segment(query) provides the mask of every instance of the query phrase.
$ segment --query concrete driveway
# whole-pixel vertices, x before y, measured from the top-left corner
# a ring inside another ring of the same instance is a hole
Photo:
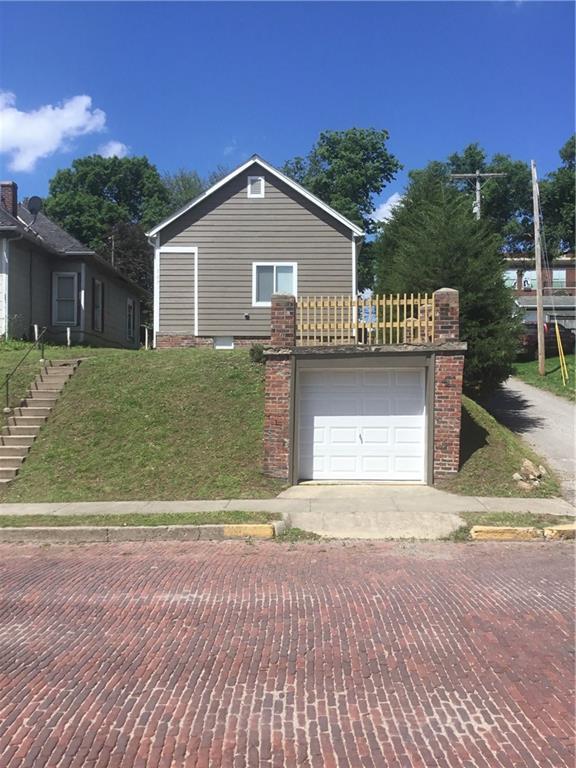
[[[530,385],[516,378],[510,378],[492,397],[483,404],[500,422],[527,441],[534,450],[546,459],[559,476],[564,496],[572,504],[576,504],[576,404]]]
[[[570,544],[323,543],[291,545],[273,543],[209,542],[194,544],[143,544],[39,547],[0,546],[0,765],[4,768],[381,768],[572,768],[574,764],[573,671],[573,611],[574,563]]]
[[[426,486],[358,483],[347,485],[340,484],[302,483],[281,493],[277,499],[292,505],[283,511],[291,525],[333,538],[378,539],[441,539],[464,523],[458,515],[463,512],[531,512],[537,514],[574,515],[575,509],[564,499],[510,498],[461,496]]]

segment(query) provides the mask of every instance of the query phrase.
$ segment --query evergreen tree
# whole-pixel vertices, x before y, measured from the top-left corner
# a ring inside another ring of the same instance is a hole
[[[375,247],[377,255],[377,289],[382,293],[424,292],[431,293],[442,287],[456,288],[460,294],[461,338],[468,343],[464,376],[466,390],[473,394],[489,391],[510,376],[516,350],[519,330],[512,294],[503,281],[504,266],[500,249],[501,241],[489,225],[474,218],[468,200],[449,181],[447,168],[441,163],[433,163],[426,170],[412,173],[409,187],[401,205],[395,208],[392,218],[384,225]]]

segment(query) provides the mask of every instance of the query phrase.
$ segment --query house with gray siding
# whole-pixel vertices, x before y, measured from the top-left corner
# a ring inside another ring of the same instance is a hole
[[[16,183],[0,182],[0,338],[32,339],[41,328],[46,328],[45,338],[51,342],[79,344],[133,348],[140,347],[140,325],[141,303],[147,294],[93,251],[85,246],[40,212],[33,215],[25,205],[18,204]]]
[[[154,334],[156,347],[191,346],[210,346],[226,348],[270,340],[270,299],[274,293],[297,296],[356,295],[356,262],[363,234],[360,228],[255,154],[246,162],[183,208],[151,230],[148,235],[155,248],[154,271]]]

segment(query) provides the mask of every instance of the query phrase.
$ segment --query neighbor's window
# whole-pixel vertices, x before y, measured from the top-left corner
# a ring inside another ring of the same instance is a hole
[[[517,286],[517,271],[514,269],[509,269],[504,272],[504,282],[507,287],[515,289]]]
[[[52,309],[53,319],[53,324],[58,325],[75,326],[77,323],[77,302],[78,298],[77,283],[78,277],[77,273],[69,272],[57,272],[53,274],[53,305]]]
[[[248,176],[247,192],[247,196],[251,198],[263,198],[265,195],[265,185],[263,176]]]
[[[136,313],[135,300],[131,298],[127,298],[127,339],[131,341],[135,341],[135,331]]]
[[[566,282],[566,269],[554,269],[552,276],[552,284],[554,288],[565,288],[567,283]]]
[[[272,294],[280,294],[297,295],[297,265],[294,263],[255,263],[253,266],[253,305],[258,306],[270,306]]]
[[[102,281],[94,279],[93,282],[93,305],[92,310],[93,314],[92,318],[93,322],[92,321],[93,330],[99,332],[103,332],[103,310],[104,306],[103,302],[104,296],[104,289]]]
[[[535,270],[529,270],[524,272],[522,280],[522,285],[523,289],[527,290],[531,290],[536,288],[536,274]]]

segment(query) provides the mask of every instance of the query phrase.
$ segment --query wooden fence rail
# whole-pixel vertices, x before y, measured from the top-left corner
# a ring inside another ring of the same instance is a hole
[[[430,343],[434,341],[434,295],[412,294],[375,295],[366,299],[349,296],[307,296],[297,299],[297,346],[344,345],[378,345]]]

